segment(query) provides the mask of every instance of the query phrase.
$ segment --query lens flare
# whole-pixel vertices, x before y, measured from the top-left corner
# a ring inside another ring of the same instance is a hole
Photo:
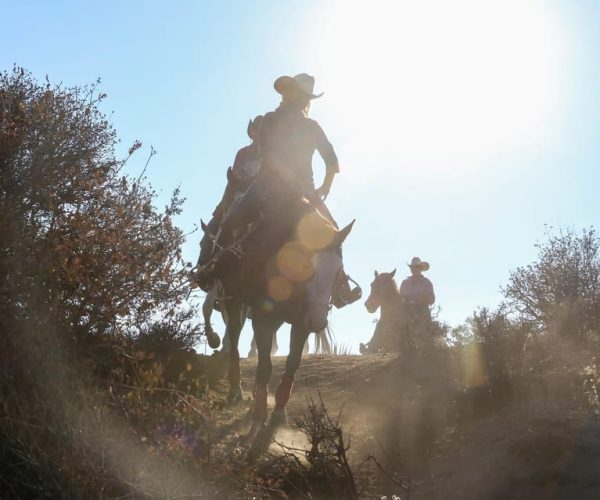
[[[480,347],[477,342],[474,342],[467,347],[462,360],[462,379],[465,387],[475,387],[485,384],[486,379],[485,368]]]
[[[312,250],[321,250],[329,246],[333,241],[336,234],[336,230],[329,222],[316,212],[312,212],[304,216],[300,221],[298,225],[298,236],[300,241]]]
[[[286,278],[283,276],[279,275],[270,279],[268,283],[268,293],[271,298],[275,301],[282,301],[286,300],[290,297],[292,293],[293,287],[292,283]]]
[[[277,269],[282,276],[293,282],[302,282],[311,278],[314,272],[314,268],[311,260],[313,253],[306,245],[298,241],[294,241],[283,246],[277,255],[276,262]]]
[[[269,300],[265,300],[262,304],[262,310],[267,313],[271,313],[273,311],[274,307],[273,302]]]

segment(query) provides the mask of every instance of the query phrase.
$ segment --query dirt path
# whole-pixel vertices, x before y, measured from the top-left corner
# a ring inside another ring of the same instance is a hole
[[[344,356],[310,355],[302,359],[302,364],[296,375],[293,394],[289,407],[290,415],[304,409],[306,397],[311,394],[316,396],[317,390],[321,391],[324,400],[332,412],[338,412],[342,405],[350,409],[359,402],[356,399],[357,393],[366,388],[395,357],[394,355],[369,356],[350,355]],[[242,363],[242,382],[244,389],[251,390],[254,382],[257,361],[252,359],[244,359]],[[270,389],[273,393],[285,368],[286,356],[273,357],[273,373],[271,379]]]
[[[416,433],[408,434],[411,441],[406,441],[407,429],[419,429],[428,408],[415,406],[415,400],[402,399],[407,382],[396,376],[394,370],[398,360],[394,355],[362,356],[332,356],[310,355],[304,359],[298,372],[288,410],[290,421],[305,410],[307,396],[317,397],[318,389],[330,414],[335,416],[343,408],[342,421],[344,432],[352,441],[350,456],[355,463],[360,462],[369,452],[375,454],[389,471],[408,477],[414,485],[410,499],[551,498],[600,498],[600,421],[585,409],[576,409],[566,412],[564,407],[536,401],[496,409],[478,416],[461,420],[446,412],[431,429],[431,448],[425,457],[419,447],[414,447]],[[222,421],[224,432],[231,430],[243,433],[248,423],[246,416],[250,405],[248,401],[236,407],[223,410]],[[252,389],[256,367],[256,360],[242,360],[242,384],[248,398]],[[285,357],[274,357],[270,389],[273,394],[285,365]],[[378,495],[401,494],[388,482],[382,481],[374,487]],[[285,438],[298,441],[302,438],[293,432]],[[419,381],[410,383],[409,388],[418,387]],[[269,407],[274,407],[270,396]]]

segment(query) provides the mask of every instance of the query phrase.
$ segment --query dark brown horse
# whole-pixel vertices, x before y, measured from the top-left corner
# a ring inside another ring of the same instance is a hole
[[[352,223],[339,231],[302,197],[278,196],[265,202],[260,223],[231,229],[226,222],[217,243],[217,254],[209,266],[213,275],[220,281],[224,289],[224,303],[229,319],[226,330],[231,344],[228,377],[230,386],[228,400],[234,402],[242,397],[238,344],[242,323],[243,304],[252,308],[252,324],[258,352],[258,365],[255,379],[252,438],[263,428],[267,418],[268,383],[272,372],[270,353],[273,335],[284,322],[291,324],[290,349],[285,369],[275,395],[275,405],[270,424],[272,430],[285,420],[285,408],[290,397],[295,374],[300,364],[303,348],[309,334],[326,328],[332,289],[342,270],[341,244],[352,229]]]

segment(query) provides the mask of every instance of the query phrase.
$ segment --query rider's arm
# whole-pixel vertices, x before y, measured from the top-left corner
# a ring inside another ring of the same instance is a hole
[[[435,302],[435,296],[433,286],[431,282],[432,281],[427,280],[426,282],[425,293],[425,299],[426,305],[433,305]]]
[[[326,174],[322,185],[316,190],[321,197],[326,198],[331,188],[335,174],[339,172],[339,164],[337,156],[332,145],[327,138],[324,132],[317,122],[313,122],[315,127],[315,146],[326,166]]]

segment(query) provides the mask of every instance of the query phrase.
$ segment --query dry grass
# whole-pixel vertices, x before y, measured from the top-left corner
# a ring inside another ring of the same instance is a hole
[[[142,355],[123,351],[107,364],[94,357],[77,353],[34,335],[28,349],[13,352],[12,360],[27,368],[17,373],[7,359],[3,359],[1,383],[0,448],[0,483],[10,497],[145,498],[283,498],[332,498],[369,498],[380,495],[420,498],[482,498],[506,493],[509,486],[529,498],[539,498],[549,487],[575,498],[584,483],[594,492],[600,446],[600,428],[594,415],[598,410],[598,368],[592,350],[542,337],[509,366],[509,392],[504,400],[492,382],[469,387],[466,364],[473,351],[458,347],[436,359],[425,357],[408,364],[400,355],[349,356],[308,356],[300,369],[289,409],[293,426],[275,437],[282,446],[274,445],[263,459],[250,466],[246,460],[247,404],[227,408],[222,404],[226,386],[222,381],[209,390],[194,388],[181,378],[182,387],[165,383],[165,365],[154,366]],[[243,384],[251,388],[256,361],[243,362]],[[285,358],[275,357],[274,372],[282,371]],[[211,357],[198,357],[205,362],[217,362]]]

